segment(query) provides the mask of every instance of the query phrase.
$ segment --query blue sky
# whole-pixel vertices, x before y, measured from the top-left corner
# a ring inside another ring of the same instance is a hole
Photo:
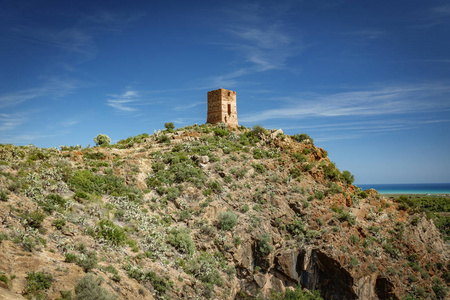
[[[62,145],[94,145],[93,138],[101,132],[110,136],[113,142],[145,132],[152,134],[170,120],[178,127],[206,121],[206,91],[223,87],[237,92],[239,123],[248,126],[260,124],[267,128],[281,128],[289,134],[306,132],[314,139],[316,146],[323,147],[341,170],[349,170],[355,175],[357,183],[411,183],[450,182],[450,3],[446,1],[136,1],[91,1],[0,0],[0,142],[21,145],[33,144],[43,147],[58,147]]]

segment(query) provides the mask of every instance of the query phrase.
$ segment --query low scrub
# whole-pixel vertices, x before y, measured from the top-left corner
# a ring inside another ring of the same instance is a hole
[[[223,230],[230,230],[234,228],[236,226],[238,219],[237,215],[233,212],[232,211],[228,211],[226,212],[222,212],[219,214],[218,221],[218,227]]]

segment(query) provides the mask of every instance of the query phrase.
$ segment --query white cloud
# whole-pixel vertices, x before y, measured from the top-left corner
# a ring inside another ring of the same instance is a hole
[[[0,131],[7,131],[12,130],[16,128],[25,122],[27,118],[24,114],[18,114],[20,113],[12,114],[7,114],[1,113],[0,116]]]
[[[65,96],[73,92],[78,86],[77,82],[71,79],[66,80],[62,80],[57,78],[49,78],[41,87],[26,89],[1,95],[0,96],[0,108],[18,105],[19,104],[25,101],[36,99],[41,97],[54,98],[60,98]]]
[[[107,105],[114,108],[116,111],[125,112],[133,112],[137,110],[134,106],[140,102],[140,96],[138,92],[130,90],[120,95],[114,94],[107,95],[111,98],[107,100]]]
[[[218,45],[237,53],[237,62],[240,66],[237,70],[218,76],[209,79],[211,82],[210,86],[223,86],[232,87],[239,83],[238,79],[246,75],[259,72],[265,72],[273,70],[286,68],[286,63],[289,58],[300,54],[304,46],[299,45],[299,37],[294,38],[289,34],[282,21],[284,13],[288,11],[288,7],[270,7],[262,6],[256,3],[250,4],[243,4],[223,13],[228,17],[220,23],[224,30],[230,37],[226,43],[218,43]]]
[[[302,96],[287,98],[292,103],[298,103],[298,104],[247,114],[240,117],[241,122],[259,122],[271,119],[297,119],[313,117],[368,116],[416,113],[435,111],[446,109],[450,109],[450,104],[445,99],[450,96],[450,87],[446,84],[424,84],[420,85],[409,85],[378,88],[362,91],[355,91],[339,93],[328,95],[322,95],[310,96],[306,98]],[[278,101],[281,99],[272,99]]]
[[[205,105],[206,103],[206,101],[198,101],[200,102],[194,102],[186,105],[178,106],[177,106],[173,109],[178,110],[186,110],[196,107],[200,105]]]

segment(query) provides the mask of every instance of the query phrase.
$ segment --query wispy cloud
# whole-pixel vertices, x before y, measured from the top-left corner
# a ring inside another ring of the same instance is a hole
[[[244,122],[260,122],[271,119],[297,119],[313,117],[368,116],[402,114],[432,111],[436,111],[444,109],[450,109],[450,104],[443,100],[450,95],[450,87],[445,84],[424,84],[422,85],[411,85],[387,87],[362,91],[355,91],[325,95],[310,96],[306,98],[302,96],[292,97],[285,99],[298,104],[286,106],[281,108],[271,109],[241,116],[240,120]]]
[[[131,90],[129,90],[120,95],[114,94],[112,94],[108,95],[109,99],[107,99],[107,105],[113,108],[117,111],[122,112],[133,112],[137,110],[134,106],[135,106],[141,101],[140,97],[139,92]]]
[[[200,102],[195,102],[185,105],[176,106],[174,109],[175,110],[186,110],[196,107],[200,105],[204,105],[207,103],[204,101],[198,101]]]
[[[25,101],[36,99],[43,97],[52,98],[60,98],[65,96],[71,93],[78,87],[78,83],[74,80],[70,79],[65,80],[56,78],[49,78],[41,87],[26,89],[18,91],[8,93],[0,95],[0,108],[8,107],[18,105]]]
[[[2,113],[0,115],[0,132],[4,131],[3,132],[12,130],[16,128],[25,122],[27,118],[26,117],[23,113],[6,114]]]
[[[33,27],[29,25],[19,25],[12,27],[10,33],[13,38],[37,44],[44,45],[62,50],[59,54],[65,55],[66,54],[72,55],[70,58],[70,64],[79,64],[94,59],[97,54],[97,48],[95,39],[98,34],[108,31],[112,31],[119,34],[128,24],[141,18],[144,14],[139,12],[134,14],[118,13],[114,13],[106,11],[102,11],[95,14],[79,16],[67,16],[66,27],[51,27],[39,26]]]
[[[246,75],[259,72],[265,72],[273,70],[286,68],[286,63],[289,58],[300,54],[302,49],[306,46],[300,44],[298,36],[294,39],[282,21],[282,14],[289,9],[285,7],[268,7],[255,3],[251,4],[241,4],[238,8],[234,7],[233,10],[226,10],[224,14],[228,18],[219,24],[224,26],[220,28],[230,37],[227,42],[221,42],[216,44],[237,53],[236,62],[240,67],[233,71],[210,79],[212,86],[224,86],[231,87],[238,84],[238,79]]]
[[[367,29],[363,30],[360,30],[345,32],[341,34],[346,35],[351,37],[355,37],[359,39],[359,40],[363,39],[368,40],[372,40],[381,38],[387,34],[383,31],[375,29]]]
[[[437,15],[441,16],[445,16],[450,17],[450,4],[446,4],[444,5],[436,6],[432,8],[431,7],[431,12]]]

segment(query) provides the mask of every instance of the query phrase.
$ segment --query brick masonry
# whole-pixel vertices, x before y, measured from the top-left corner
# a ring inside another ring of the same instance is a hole
[[[236,92],[220,88],[221,89],[210,91],[208,92],[207,97],[208,110],[207,115],[207,123],[214,124],[222,122],[228,124],[229,126],[236,127],[238,126],[237,112],[236,99]]]

